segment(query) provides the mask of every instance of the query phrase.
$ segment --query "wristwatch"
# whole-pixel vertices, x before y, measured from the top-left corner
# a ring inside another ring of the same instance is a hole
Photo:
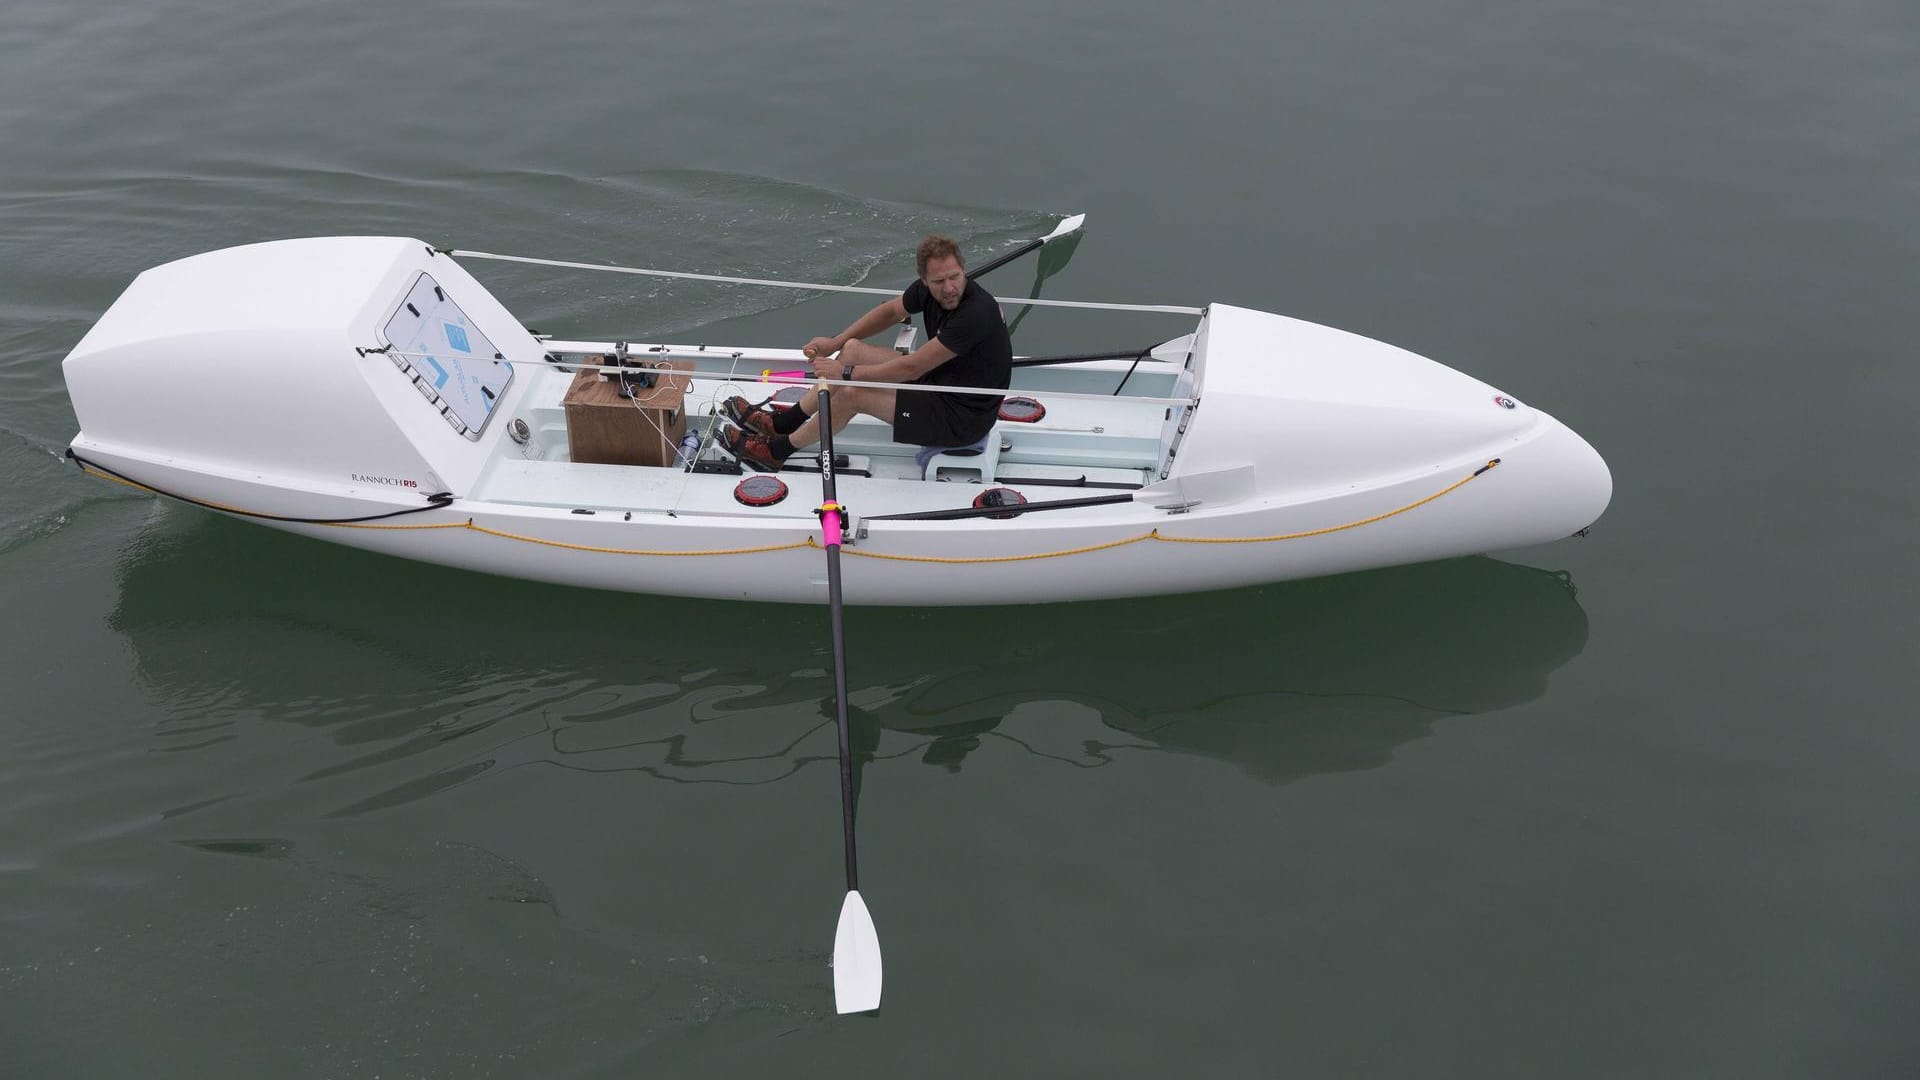
[[[841,377],[843,381],[850,381],[853,379],[854,365],[850,364],[844,364]]]

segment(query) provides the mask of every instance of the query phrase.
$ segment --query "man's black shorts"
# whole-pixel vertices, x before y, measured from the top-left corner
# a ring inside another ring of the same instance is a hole
[[[923,446],[948,447],[967,445],[977,440],[990,430],[994,419],[991,415],[984,417],[985,425],[979,424],[980,419],[952,409],[948,402],[940,400],[954,396],[924,390],[903,388],[896,391],[893,421],[893,438],[897,442]]]

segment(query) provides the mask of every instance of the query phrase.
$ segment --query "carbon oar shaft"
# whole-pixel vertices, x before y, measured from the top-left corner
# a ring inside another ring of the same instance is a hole
[[[1101,353],[1073,354],[1014,359],[1011,366],[1021,367],[1055,365],[1106,360],[1140,359],[1150,356],[1150,350],[1137,350]]]
[[[848,716],[843,604],[841,578],[840,525],[842,520],[838,506],[832,447],[833,431],[829,390],[822,388],[818,395],[821,442],[819,457],[823,495],[822,522],[827,564],[836,719],[839,747],[846,876],[849,891],[858,889],[851,746]],[[834,515],[839,520],[828,522],[827,515]]]
[[[967,271],[967,277],[976,279],[1014,260],[1043,246],[1046,241],[1041,239],[1035,239],[978,267]]]
[[[1054,240],[1069,236],[1079,231],[1084,222],[1086,214],[1082,213],[1062,220],[1053,231],[1045,236],[1028,241],[1017,248],[967,272],[970,278],[977,278],[1037,249]]]
[[[1027,513],[1133,502],[1135,494],[1121,494],[1042,502],[993,506],[969,507],[876,516],[862,519],[868,521],[948,520],[997,515],[1007,517]]]

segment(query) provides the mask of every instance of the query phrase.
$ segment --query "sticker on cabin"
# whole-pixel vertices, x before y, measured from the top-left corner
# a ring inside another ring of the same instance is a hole
[[[1517,409],[1517,403],[1512,399],[1504,395],[1495,395],[1493,398],[1494,402],[1503,408],[1510,410]]]
[[[463,353],[468,353],[472,352],[465,329],[456,323],[444,322],[443,325],[448,343],[451,348]]]
[[[356,483],[392,486],[407,488],[418,488],[417,480],[409,478],[399,478],[368,474],[351,473],[351,476]]]

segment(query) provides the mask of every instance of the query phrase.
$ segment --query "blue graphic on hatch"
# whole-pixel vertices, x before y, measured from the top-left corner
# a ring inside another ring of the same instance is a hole
[[[418,274],[384,326],[385,340],[402,375],[415,381],[429,405],[444,417],[455,433],[470,440],[477,439],[514,379],[513,371],[481,328],[475,325],[429,274]]]

